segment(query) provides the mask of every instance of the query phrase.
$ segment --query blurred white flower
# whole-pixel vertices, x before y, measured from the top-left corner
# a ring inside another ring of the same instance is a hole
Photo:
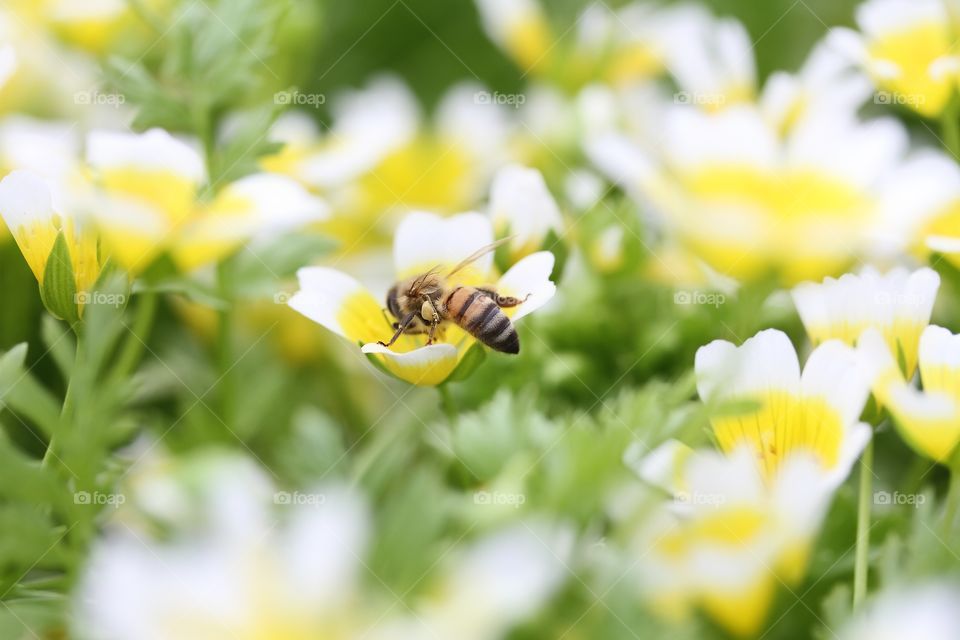
[[[860,123],[848,114],[829,114],[813,109],[783,136],[757,105],[739,105],[712,114],[688,105],[669,107],[663,123],[661,143],[649,149],[621,135],[604,135],[587,143],[588,154],[598,167],[641,201],[652,203],[666,229],[689,251],[721,274],[747,281],[772,273],[788,284],[839,272],[856,257],[877,250],[875,239],[884,234],[881,195],[903,163],[909,139],[903,126],[892,118]]]
[[[839,633],[840,640],[899,640],[903,638],[922,638],[926,640],[953,640],[960,637],[960,610],[956,607],[960,599],[960,587],[954,583],[944,582],[929,582],[922,584],[886,589],[871,600],[864,611],[856,615]]]
[[[689,618],[700,608],[731,634],[743,637],[755,636],[764,622],[780,584],[795,585],[805,573],[811,545],[826,513],[834,487],[826,480],[816,460],[801,450],[787,456],[775,475],[769,477],[756,461],[756,453],[750,445],[742,445],[727,453],[692,449],[670,440],[634,465],[642,478],[667,490],[673,496],[643,523],[633,543],[633,551],[638,560],[636,571],[644,597],[655,613],[669,620],[678,621]]]
[[[108,640],[183,638],[187,640],[270,640],[278,638],[348,638],[357,597],[356,579],[369,528],[365,502],[351,491],[335,486],[319,487],[307,495],[323,497],[312,502],[296,504],[277,499],[268,480],[260,470],[241,460],[214,464],[205,470],[200,484],[203,526],[163,542],[124,527],[111,532],[97,544],[77,594],[75,631],[78,636]]]
[[[329,214],[325,202],[310,194],[290,177],[264,173],[250,175],[222,187],[211,202],[200,202],[200,190],[208,179],[202,157],[192,143],[177,139],[162,129],[152,129],[142,134],[95,131],[88,136],[87,157],[94,189],[85,205],[92,214],[105,241],[107,251],[126,270],[136,274],[147,268],[159,253],[167,250],[182,270],[193,270],[228,256],[245,242],[259,237],[276,235],[324,218]]]
[[[564,528],[538,523],[522,522],[487,535],[466,548],[455,552],[433,594],[420,602],[412,615],[385,624],[374,636],[378,640],[428,640],[432,638],[456,638],[464,640],[494,640],[504,637],[511,628],[540,610],[562,583],[567,571],[572,533]]]
[[[909,107],[928,117],[936,117],[944,110],[957,88],[960,65],[954,34],[955,26],[951,20],[946,3],[941,0],[870,0],[858,6],[856,14],[859,32],[844,28],[834,28],[828,37],[831,45],[867,71],[880,91],[876,102]]]

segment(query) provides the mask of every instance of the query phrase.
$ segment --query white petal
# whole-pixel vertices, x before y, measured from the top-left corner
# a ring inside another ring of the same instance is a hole
[[[0,89],[13,76],[18,66],[18,62],[16,52],[12,45],[6,44],[0,48]]]
[[[22,227],[28,227],[35,222],[48,222],[53,220],[56,214],[53,207],[50,187],[44,179],[35,173],[24,170],[18,170],[9,174],[0,181],[0,214],[9,229],[16,230]]]
[[[201,183],[205,177],[204,163],[199,153],[191,146],[175,138],[162,129],[152,129],[142,134],[108,131],[94,131],[89,134],[87,144],[87,161],[96,169],[134,168],[151,171],[166,171],[185,178],[196,183]]]
[[[960,253],[960,238],[956,237],[951,237],[939,235],[932,235],[927,237],[925,243],[927,247],[933,251],[947,255]]]
[[[916,24],[932,22],[942,24],[946,23],[947,17],[945,7],[941,0],[874,0],[858,5],[856,13],[856,19],[862,30],[870,36],[877,36],[900,31],[907,29]]]
[[[616,183],[626,190],[635,193],[640,186],[648,181],[655,174],[655,167],[653,161],[640,147],[624,137],[614,134],[610,134],[594,139],[589,139],[585,144],[585,152],[593,164],[612,181]]]
[[[827,42],[833,49],[853,62],[858,64],[865,65],[870,58],[863,36],[859,33],[851,29],[840,27],[829,30],[827,37]]]
[[[953,334],[947,329],[930,324],[924,331],[920,338],[919,353],[919,359],[922,368],[933,366],[942,365],[952,368],[960,368],[960,335]]]
[[[413,384],[427,386],[435,386],[445,381],[458,365],[458,351],[455,346],[448,344],[435,344],[418,348],[405,353],[397,353],[377,343],[369,343],[362,346],[363,353],[383,356],[384,366],[398,377]]]
[[[798,392],[800,383],[800,367],[795,349],[786,334],[778,330],[769,329],[760,332],[746,341],[738,348],[726,341],[718,340],[698,349],[695,360],[698,390],[702,399],[708,401],[721,397],[742,397],[773,390]]]
[[[322,486],[314,488],[308,495],[316,497],[316,502],[297,506],[295,515],[284,532],[277,550],[285,558],[286,579],[298,600],[331,610],[344,605],[353,594],[352,586],[357,577],[370,529],[369,515],[361,497],[345,487]]]
[[[351,277],[339,271],[324,267],[305,267],[296,272],[301,289],[289,299],[289,306],[298,312],[343,337],[348,339],[348,330],[342,325],[340,317],[344,302],[351,296],[364,290],[364,286]]]
[[[311,194],[293,179],[275,174],[261,173],[247,176],[227,186],[224,190],[228,196],[242,199],[250,204],[250,216],[258,223],[255,232],[282,232],[311,222],[326,219],[329,214],[329,209],[323,200]]]
[[[497,172],[492,185],[489,209],[495,228],[502,224],[508,225],[510,235],[515,236],[512,243],[515,248],[525,247],[533,243],[539,245],[550,230],[559,231],[562,225],[560,210],[539,171],[518,165],[508,165]]]
[[[457,564],[448,587],[450,599],[468,605],[480,620],[502,617],[509,624],[515,623],[536,611],[559,585],[566,573],[565,563],[569,552],[569,535],[565,530],[538,524],[520,524],[491,535],[475,544]]]
[[[844,435],[836,465],[830,470],[826,479],[827,486],[834,489],[844,482],[849,475],[853,466],[859,458],[864,449],[872,437],[873,433],[872,427],[866,423],[858,422],[850,427]]]
[[[398,227],[394,241],[394,261],[396,272],[400,278],[410,277],[439,265],[452,267],[478,250],[493,242],[493,230],[489,219],[484,215],[472,212],[460,214],[447,218],[424,212],[414,212],[405,217]],[[474,268],[482,274],[489,274],[492,270],[493,254],[487,254],[474,262]]]
[[[816,397],[825,399],[828,404],[839,411],[844,425],[854,423],[861,414],[869,394],[869,381],[863,370],[856,352],[852,347],[835,340],[830,340],[817,347],[810,356],[804,368],[801,379],[801,385],[805,397]]]
[[[642,442],[635,442],[629,447],[624,455],[625,464],[630,468],[644,481],[674,494],[685,489],[677,482],[683,480],[685,470],[683,464],[694,451],[688,445],[672,439],[665,442],[652,451],[648,453],[648,448]]]
[[[547,303],[554,295],[556,291],[556,285],[549,279],[555,264],[555,256],[548,251],[541,251],[525,257],[512,266],[500,279],[497,286],[498,292],[502,295],[511,295],[525,301],[515,308],[510,317],[515,321],[537,310]]]
[[[857,350],[861,365],[866,376],[873,386],[879,376],[892,371],[899,371],[898,365],[885,340],[878,330],[871,327],[864,331],[857,341]]]

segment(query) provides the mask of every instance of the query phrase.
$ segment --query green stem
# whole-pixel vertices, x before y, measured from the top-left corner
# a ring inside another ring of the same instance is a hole
[[[139,363],[144,349],[151,333],[156,313],[158,298],[156,292],[145,292],[139,298],[132,328],[115,365],[112,375],[113,381],[119,381],[131,374]]]
[[[955,95],[944,111],[941,120],[941,126],[943,139],[947,150],[958,161],[960,161],[960,101]]]
[[[950,483],[946,499],[943,518],[943,536],[948,539],[952,532],[953,524],[956,520],[957,513],[960,506],[960,464],[957,463],[960,456],[956,456],[953,464],[950,468]]]
[[[57,436],[70,427],[74,420],[74,408],[76,400],[76,379],[84,374],[82,373],[84,346],[81,333],[77,333],[76,349],[74,363],[66,389],[59,422],[56,433],[52,434],[41,462],[42,466],[47,467],[51,466],[56,456],[55,452]]]
[[[853,609],[857,610],[865,598],[867,591],[870,533],[871,506],[873,501],[872,488],[873,471],[872,471],[874,447],[872,438],[867,445],[861,458],[856,543],[856,549],[853,594]]]
[[[451,425],[455,424],[458,414],[456,406],[449,389],[445,383],[437,387],[437,388],[441,398],[441,405],[446,416]]]

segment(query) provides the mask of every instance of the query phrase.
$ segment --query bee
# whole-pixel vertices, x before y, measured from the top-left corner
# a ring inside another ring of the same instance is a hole
[[[378,342],[388,348],[403,334],[427,334],[427,345],[433,344],[438,333],[442,331],[445,323],[452,322],[485,345],[499,352],[517,354],[520,349],[519,336],[510,319],[501,309],[515,307],[529,298],[529,293],[523,300],[510,296],[501,296],[493,286],[449,286],[448,279],[485,255],[495,250],[511,238],[505,238],[480,249],[443,275],[439,266],[419,275],[393,285],[386,295],[387,310],[398,321],[391,324],[395,331],[389,342]]]

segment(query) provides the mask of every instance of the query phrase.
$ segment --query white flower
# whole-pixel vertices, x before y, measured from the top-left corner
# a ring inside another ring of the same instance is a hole
[[[811,354],[801,374],[796,351],[785,334],[776,330],[764,330],[737,347],[728,341],[717,340],[699,349],[696,356],[697,387],[700,397],[709,404],[746,403],[751,406],[715,416],[711,421],[720,449],[729,452],[745,444],[750,445],[768,475],[773,476],[782,462],[793,452],[802,452],[813,457],[830,483],[835,487],[845,479],[852,465],[870,438],[870,427],[858,421],[869,393],[869,381],[863,372],[853,348],[835,340],[822,343]]]

